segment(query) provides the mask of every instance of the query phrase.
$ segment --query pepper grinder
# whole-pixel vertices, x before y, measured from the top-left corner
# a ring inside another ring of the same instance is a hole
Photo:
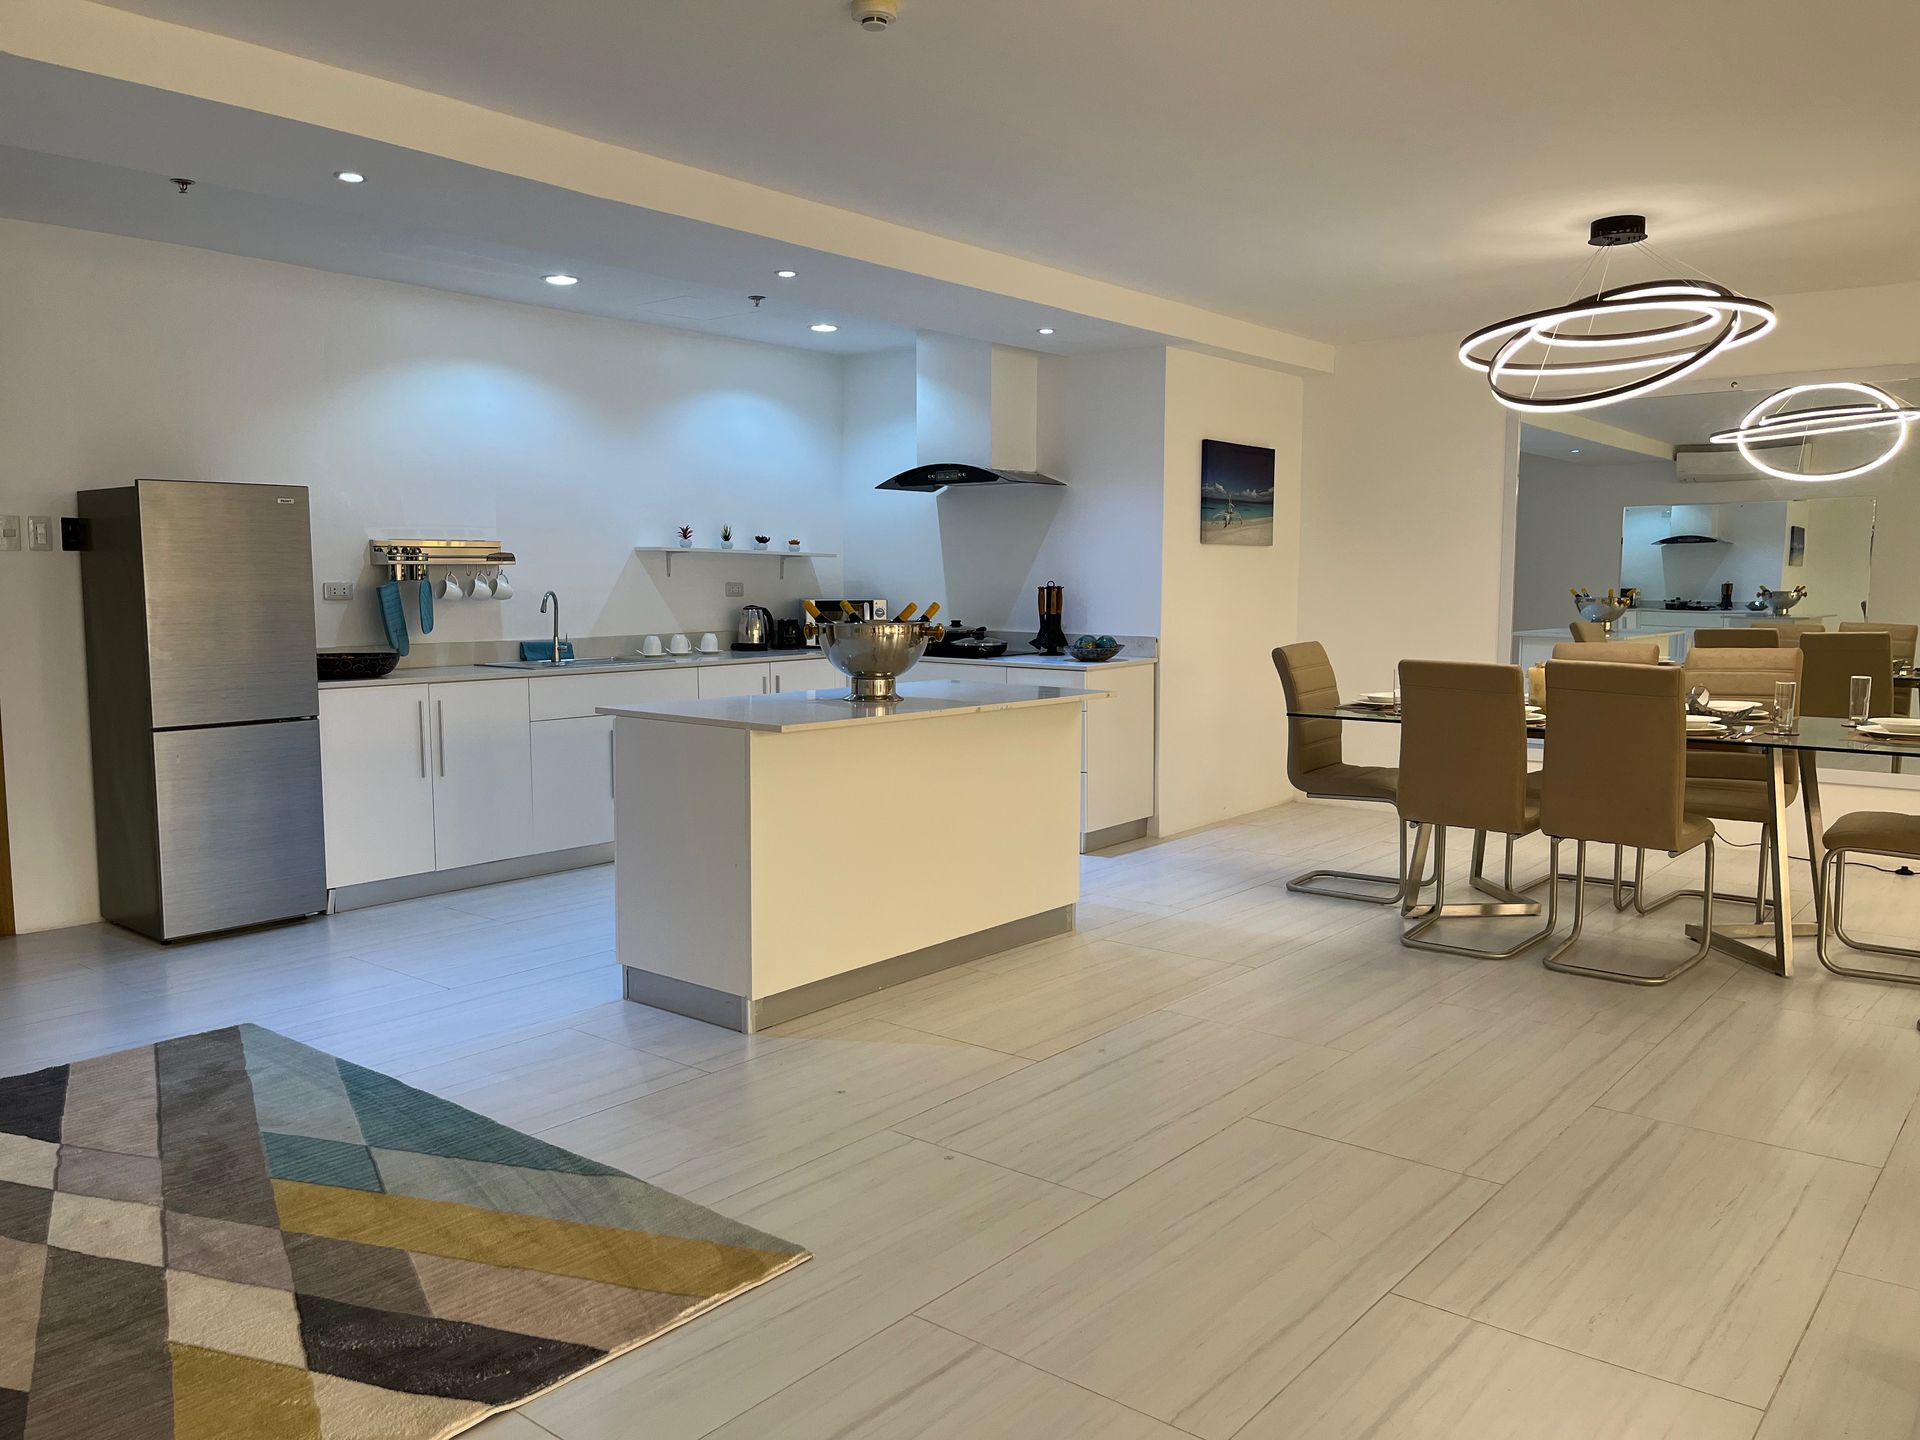
[[[1038,653],[1046,655],[1060,655],[1066,653],[1068,647],[1062,624],[1064,589],[1056,583],[1049,582],[1038,588],[1039,630],[1031,643]]]

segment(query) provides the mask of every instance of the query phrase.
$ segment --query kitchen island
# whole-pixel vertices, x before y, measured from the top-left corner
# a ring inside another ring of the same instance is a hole
[[[617,949],[628,999],[748,1033],[937,970],[1071,929],[1079,882],[1082,706],[1105,692],[1044,686],[905,681],[897,702],[856,705],[840,689],[607,706],[599,712],[613,717]]]

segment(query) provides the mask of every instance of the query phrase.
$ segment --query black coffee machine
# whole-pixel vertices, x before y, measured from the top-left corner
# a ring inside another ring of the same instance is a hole
[[[773,645],[776,650],[793,650],[805,648],[804,622],[798,617],[777,619],[774,623]]]

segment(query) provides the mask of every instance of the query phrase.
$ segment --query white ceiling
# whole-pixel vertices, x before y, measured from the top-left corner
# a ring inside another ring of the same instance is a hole
[[[1534,0],[1376,0],[1369,4],[1277,4],[1272,0],[903,0],[901,21],[882,35],[859,32],[841,0],[120,0],[120,8],[256,42],[1323,340],[1342,342],[1460,328],[1558,296],[1586,256],[1584,222],[1610,210],[1646,211],[1658,246],[1750,293],[1777,294],[1920,279],[1920,171],[1910,153],[1920,120],[1912,57],[1920,47],[1920,7],[1907,0],[1750,0],[1742,6],[1677,7],[1669,0],[1545,6]]]
[[[839,255],[822,253],[244,109],[0,54],[0,217],[98,230],[501,299],[845,355],[901,348],[925,329],[1062,354],[1166,341],[1163,335]],[[540,277],[558,271],[576,274],[582,283],[565,290],[546,285]],[[348,187],[332,177],[342,167],[364,171],[367,183]],[[166,179],[173,174],[197,180],[183,196]],[[833,335],[810,331],[816,321],[838,325]],[[791,282],[776,278],[781,267],[800,272]]]
[[[1587,438],[1560,434],[1544,426],[1522,422],[1520,429],[1520,450],[1522,454],[1583,466],[1669,463],[1642,452],[1614,446]]]
[[[1695,393],[1664,393],[1618,403],[1603,412],[1611,424],[1643,436],[1673,444],[1705,444],[1712,433],[1737,427],[1745,415],[1767,395],[1789,384],[1841,377],[1875,383],[1909,404],[1920,392],[1920,382],[1905,376],[1885,376],[1869,370],[1838,376],[1773,376],[1742,380]],[[1824,403],[1811,396],[1801,404]],[[1563,443],[1582,444],[1576,440]]]

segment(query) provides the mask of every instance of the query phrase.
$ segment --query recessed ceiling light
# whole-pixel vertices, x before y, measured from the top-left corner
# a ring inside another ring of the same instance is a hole
[[[334,172],[334,178],[344,183],[351,184],[359,184],[364,182],[365,176],[359,172],[348,170]]]
[[[1054,327],[1042,327],[1037,330],[1037,333],[1043,336],[1050,336],[1056,333]]]
[[[810,328],[813,332],[822,334],[835,333],[839,327],[832,323],[820,322],[812,325]]]
[[[569,274],[561,273],[544,275],[545,284],[560,287],[568,287],[578,283],[578,278]]]
[[[1573,447],[1570,451],[1571,454],[1577,455],[1581,453],[1580,447]]]
[[[777,278],[786,279],[790,279],[797,278],[797,271],[790,269],[782,269],[775,272]]]

